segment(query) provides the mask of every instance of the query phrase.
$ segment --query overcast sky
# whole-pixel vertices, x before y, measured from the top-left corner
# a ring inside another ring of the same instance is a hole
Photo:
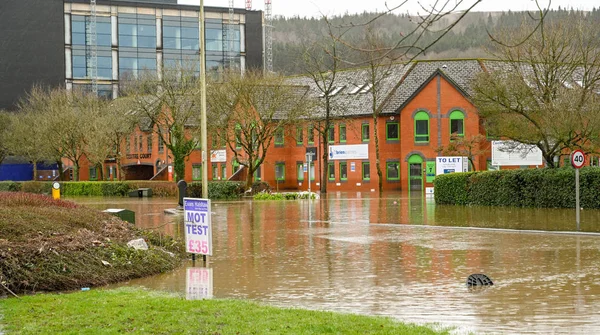
[[[366,11],[385,11],[387,2],[391,8],[400,4],[405,0],[272,0],[273,15],[294,16],[321,16],[321,13],[328,15],[342,14],[346,12],[351,13],[360,13]],[[475,11],[502,11],[536,10],[535,2],[531,0],[484,0],[475,7]],[[583,10],[590,10],[594,7],[600,7],[600,0],[551,0],[552,8],[571,8]],[[414,14],[418,11],[423,12],[420,8],[419,3],[431,6],[436,0],[409,0],[395,13],[404,13],[409,12]],[[229,0],[204,0],[205,6],[228,7]],[[253,0],[253,9],[264,10],[264,0]],[[234,0],[234,7],[239,8],[245,7],[245,0]],[[177,0],[181,4],[199,4],[199,0]],[[541,6],[548,6],[549,0],[539,0]],[[472,5],[476,0],[463,0],[463,4]],[[456,0],[448,0],[450,5],[454,5]],[[439,6],[447,0],[438,0]]]

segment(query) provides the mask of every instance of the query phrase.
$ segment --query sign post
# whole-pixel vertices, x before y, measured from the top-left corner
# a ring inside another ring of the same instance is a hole
[[[194,254],[203,254],[205,259],[206,255],[212,255],[212,237],[211,214],[211,204],[209,199],[183,198],[184,210],[184,226],[186,246],[186,252]]]
[[[576,199],[576,219],[577,231],[581,230],[580,229],[580,200],[579,177],[579,169],[584,166],[585,160],[585,156],[582,150],[575,150],[571,155],[571,163],[575,170],[575,177]]]
[[[306,154],[307,167],[308,177],[308,220],[310,225],[311,215],[311,204],[312,200],[311,189],[311,166],[312,158],[315,153],[309,150]]]

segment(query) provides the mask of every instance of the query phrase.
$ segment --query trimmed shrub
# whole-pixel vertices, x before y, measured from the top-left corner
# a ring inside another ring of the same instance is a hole
[[[434,184],[435,190],[434,195],[436,203],[443,204],[455,204],[466,205],[468,202],[468,179],[474,172],[468,172],[466,173],[454,173],[438,176],[435,179]]]
[[[455,173],[437,176],[434,183],[435,187],[435,201],[439,204],[503,206],[554,208],[575,208],[575,170],[571,168],[545,169],[528,169],[474,172],[466,173]],[[592,167],[585,167],[580,170],[580,186],[581,206],[585,208],[600,208],[600,168]]]
[[[243,191],[243,182],[227,181],[212,181],[208,183],[208,195],[210,199],[217,199],[221,200],[232,199],[237,199]],[[202,198],[202,182],[194,182],[189,184],[188,183],[187,196],[189,197]]]
[[[20,191],[29,193],[44,194],[50,194],[52,189],[52,184],[53,183],[49,182],[29,181],[27,182],[22,182]]]
[[[178,193],[176,182],[162,181],[124,181],[128,186],[129,184],[129,189],[134,190],[140,188],[152,188],[152,197],[177,197]]]
[[[0,191],[11,192],[17,192],[21,190],[21,184],[17,182],[9,181],[3,181],[1,182],[0,183]]]

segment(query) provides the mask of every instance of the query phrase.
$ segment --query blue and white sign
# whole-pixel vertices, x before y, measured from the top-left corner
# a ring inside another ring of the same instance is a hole
[[[208,255],[212,255],[212,239],[211,216],[211,204],[209,199],[184,198],[184,226],[186,245],[186,250],[188,253]]]
[[[329,160],[338,160],[361,159],[368,159],[368,144],[361,144],[357,145],[329,145]]]
[[[436,157],[436,175],[447,174],[445,173],[462,172],[468,172],[468,157],[450,156],[448,157]]]

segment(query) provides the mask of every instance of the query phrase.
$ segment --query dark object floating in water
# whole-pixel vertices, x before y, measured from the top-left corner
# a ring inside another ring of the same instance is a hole
[[[468,277],[467,282],[467,286],[471,287],[472,286],[488,286],[493,285],[492,281],[487,275],[483,274],[472,274]]]

